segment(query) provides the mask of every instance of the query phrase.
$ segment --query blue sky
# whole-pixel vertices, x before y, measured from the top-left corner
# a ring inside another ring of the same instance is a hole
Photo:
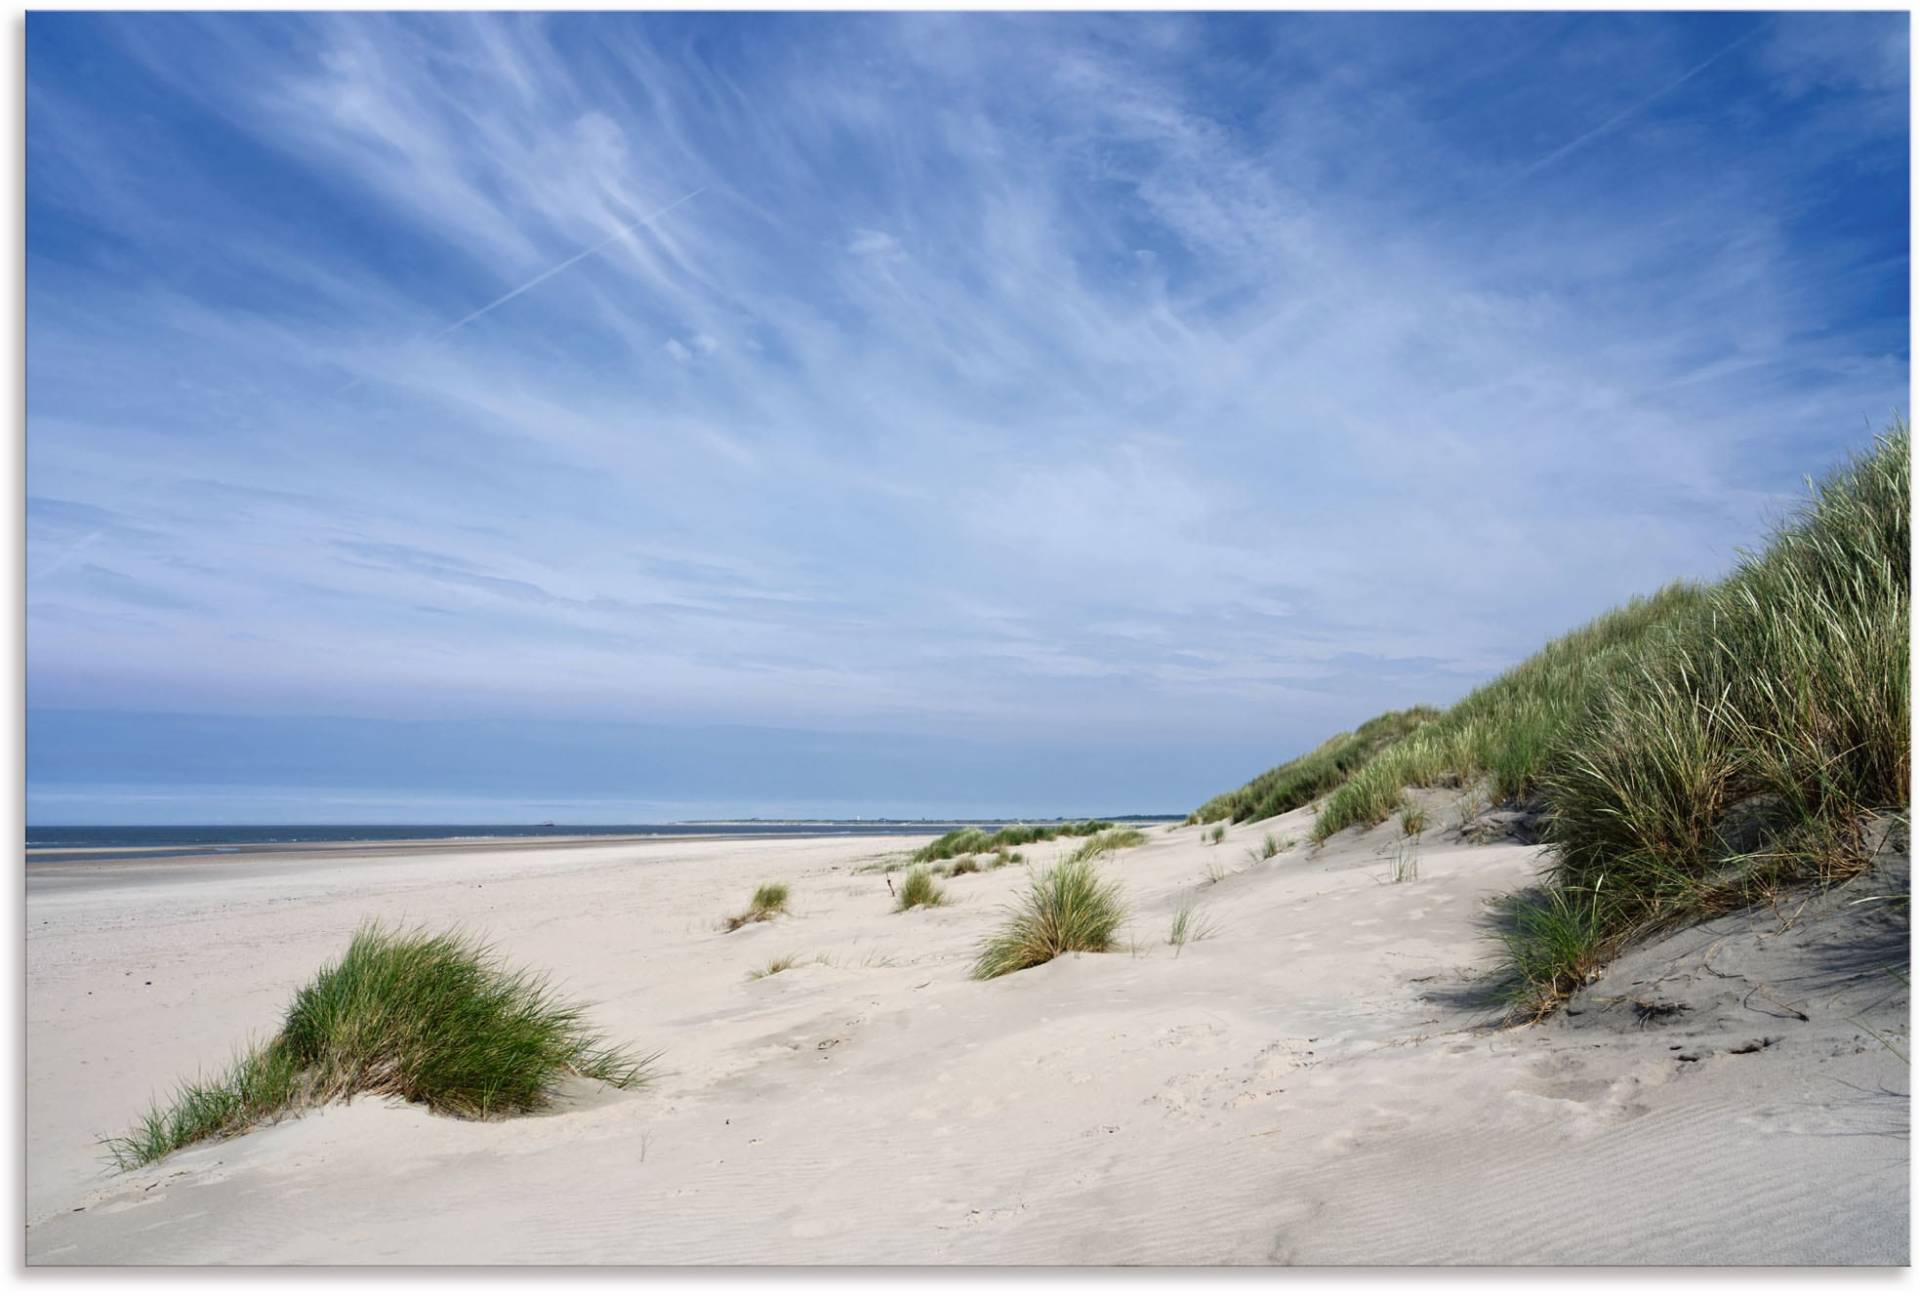
[[[28,814],[30,822],[633,819],[730,814],[1038,814],[1180,809],[1389,706],[1451,701],[1568,626],[1675,577],[1716,575],[1822,470],[1908,406],[1907,15],[1117,15],[197,16],[32,14],[27,22]]]

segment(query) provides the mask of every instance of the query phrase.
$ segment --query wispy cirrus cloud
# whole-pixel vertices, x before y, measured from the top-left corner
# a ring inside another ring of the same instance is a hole
[[[36,15],[29,25],[29,489],[117,520],[65,563],[66,522],[30,532],[30,696],[38,705],[453,713],[548,711],[951,732],[1169,729],[1294,747],[1389,704],[1450,698],[1558,629],[1673,576],[1714,573],[1797,485],[1906,400],[1905,22],[1896,16],[1505,15],[1127,16]]]

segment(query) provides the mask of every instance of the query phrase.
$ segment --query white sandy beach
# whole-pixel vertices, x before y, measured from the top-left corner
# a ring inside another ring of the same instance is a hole
[[[1218,847],[1182,826],[1105,860],[1127,891],[1134,949],[1072,957],[984,984],[966,976],[976,945],[1027,881],[1020,866],[946,881],[950,907],[895,914],[882,873],[856,871],[925,837],[621,843],[29,868],[27,894],[27,1258],[29,1263],[1005,1263],[1014,1264],[1523,1263],[1904,1264],[1909,1260],[1907,994],[1877,963],[1905,955],[1905,929],[1877,928],[1869,874],[1787,926],[1772,913],[1722,921],[1633,954],[1545,1026],[1494,1030],[1474,981],[1494,965],[1484,902],[1525,884],[1540,862],[1532,846],[1462,841],[1437,795],[1415,882],[1390,883],[1391,825],[1255,863],[1247,851],[1268,831],[1305,842],[1309,811],[1232,829]],[[370,917],[477,931],[517,963],[548,969],[613,1038],[663,1052],[658,1081],[631,1093],[580,1083],[553,1113],[481,1124],[362,1099],[118,1174],[97,1148],[180,1076],[222,1064],[246,1038],[270,1033],[289,997]],[[727,934],[717,925],[766,880],[790,884],[792,915]],[[1178,952],[1166,943],[1172,912],[1196,890],[1217,933]],[[1039,868],[1074,846],[1071,840],[1022,848]],[[789,953],[808,961],[760,981],[747,973]]]

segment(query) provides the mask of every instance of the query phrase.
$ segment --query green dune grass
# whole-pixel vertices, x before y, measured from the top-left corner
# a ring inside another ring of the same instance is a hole
[[[789,888],[783,883],[767,883],[757,887],[746,910],[739,914],[728,917],[724,923],[726,930],[733,931],[750,923],[771,921],[778,914],[786,912],[789,898]]]
[[[1144,833],[1132,828],[1117,828],[1099,832],[1088,838],[1066,857],[1069,862],[1092,860],[1104,854],[1145,844],[1150,840]]]
[[[977,827],[969,827],[950,831],[917,850],[912,857],[915,862],[930,863],[965,855],[1001,853],[1014,847],[1037,842],[1051,841],[1062,836],[1088,836],[1114,828],[1112,822],[1088,820],[1054,825],[1009,825],[991,833]]]
[[[1102,879],[1091,860],[1069,860],[1033,880],[1028,897],[1011,911],[1003,925],[984,942],[971,973],[975,979],[990,979],[1042,964],[1069,951],[1104,952],[1112,948],[1126,911],[1118,883]]]
[[[937,907],[947,903],[947,896],[936,880],[931,869],[922,864],[910,870],[903,881],[896,899],[895,910],[901,913],[918,907]]]
[[[1242,787],[1208,801],[1189,816],[1189,822],[1205,824],[1224,819],[1243,822],[1267,818],[1304,806],[1339,785],[1374,754],[1436,718],[1440,713],[1429,707],[1416,707],[1375,717],[1352,732],[1335,735],[1310,752],[1258,775]]]
[[[1418,708],[1370,720],[1381,742],[1360,744],[1366,725],[1201,806],[1194,819],[1255,818],[1324,796],[1311,831],[1315,842],[1401,814],[1403,831],[1418,833],[1425,817],[1405,800],[1409,787],[1473,788],[1493,803],[1526,804],[1540,810],[1553,862],[1541,889],[1510,900],[1502,928],[1515,1004],[1524,1013],[1546,1012],[1628,942],[1665,926],[1751,902],[1783,886],[1838,881],[1863,867],[1869,854],[1861,825],[1876,812],[1907,813],[1910,796],[1910,437],[1901,423],[1817,486],[1802,509],[1718,584],[1672,584],[1561,637],[1442,714]]]
[[[485,1118],[534,1111],[548,1104],[560,1080],[577,1075],[626,1089],[645,1082],[652,1058],[605,1045],[586,1028],[583,1008],[558,998],[538,975],[506,968],[487,948],[461,935],[394,932],[370,924],[357,931],[340,962],[324,969],[294,996],[278,1032],[263,1044],[246,1049],[222,1075],[182,1082],[168,1101],[155,1104],[129,1133],[104,1141],[108,1154],[123,1170],[146,1164],[196,1141],[233,1135],[313,1106],[366,1094],[396,1097],[454,1117]]]
[[[1705,601],[1703,588],[1678,582],[1647,598],[1637,599],[1548,644],[1539,654],[1471,693],[1456,706],[1374,753],[1328,795],[1310,833],[1317,843],[1343,828],[1381,823],[1404,807],[1404,788],[1482,785],[1494,801],[1518,800],[1534,793],[1551,753],[1608,682],[1650,654],[1677,627],[1688,623]]]
[[[1801,512],[1702,598],[1698,612],[1605,682],[1559,743],[1541,779],[1555,861],[1544,905],[1590,910],[1588,962],[1606,957],[1637,934],[1752,902],[1785,886],[1843,880],[1870,862],[1863,825],[1877,812],[1907,813],[1910,805],[1910,446],[1903,426],[1821,484]],[[1579,984],[1581,959],[1561,956],[1527,978],[1522,1002],[1545,1008]]]

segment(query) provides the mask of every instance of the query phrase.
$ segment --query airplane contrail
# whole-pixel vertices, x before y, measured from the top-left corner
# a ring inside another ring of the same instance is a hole
[[[499,297],[431,335],[433,341],[441,339],[504,305],[580,262],[602,251],[631,234],[635,230],[655,221],[704,192],[706,187],[702,185],[662,208],[617,230],[606,238],[586,248]],[[338,396],[358,389],[367,379],[357,375],[339,389]]]
[[[1498,192],[1535,174],[1540,170],[1580,148],[1592,140],[1612,130],[1628,118],[1640,112],[1685,83],[1755,36],[1767,25],[1763,22],[1749,30],[1662,88],[1538,159],[1495,188],[1492,192]]]
[[[704,192],[705,185],[692,191],[657,211],[626,226],[599,242],[568,258],[500,297],[447,326],[434,335],[436,339],[444,337],[498,308],[585,259],[598,253],[614,243],[625,238],[635,230],[655,221]]]
[[[44,579],[87,548],[104,534],[104,530],[96,529],[73,543],[44,563],[38,571],[29,573],[28,580],[29,585]]]

